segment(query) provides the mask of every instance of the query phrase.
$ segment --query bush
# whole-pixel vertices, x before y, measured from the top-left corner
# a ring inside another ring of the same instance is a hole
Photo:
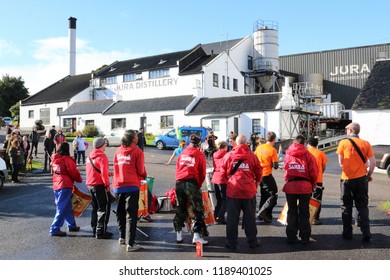
[[[82,134],[86,137],[95,137],[99,135],[99,133],[98,128],[94,125],[87,125],[87,127],[86,125],[82,131]]]

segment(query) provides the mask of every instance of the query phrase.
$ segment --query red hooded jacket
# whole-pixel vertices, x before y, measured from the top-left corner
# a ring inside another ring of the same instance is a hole
[[[258,159],[246,144],[240,144],[224,156],[222,166],[221,168],[222,174],[228,181],[227,186],[227,198],[236,198],[245,199],[252,198],[256,195],[257,191],[257,185],[261,182],[262,178],[262,168]],[[242,160],[242,162],[234,174],[230,176],[231,171],[232,171],[239,160]]]
[[[103,150],[98,149],[94,149],[89,155],[86,162],[86,185],[89,187],[101,185],[104,185],[108,192],[110,189],[110,183],[108,173],[109,162],[106,155]],[[92,160],[97,169],[99,169],[101,173],[100,173],[94,169],[90,161],[90,159]]]
[[[206,176],[206,161],[203,153],[199,151],[199,149],[189,144],[182,152],[179,156],[176,165],[176,181],[190,179],[195,179],[197,183],[199,188],[201,188]]]
[[[228,152],[224,149],[223,149],[216,151],[213,155],[213,163],[214,169],[212,179],[211,181],[216,184],[227,184],[227,179],[226,177],[222,175],[221,168],[223,162],[223,158],[226,154]]]
[[[284,161],[285,174],[284,178],[286,182],[282,190],[283,192],[291,194],[308,194],[312,193],[312,187],[316,186],[318,174],[318,169],[316,161],[313,155],[306,149],[304,145],[296,143],[294,143],[287,149]]]
[[[147,175],[146,170],[144,164],[144,154],[142,150],[136,145],[127,146],[119,146],[114,156],[114,170],[113,185],[115,189],[123,187],[140,187],[141,181],[145,179]]]
[[[82,183],[82,179],[76,165],[75,161],[72,157],[68,156],[62,156],[58,154],[54,154],[52,157],[53,180],[53,190],[58,190],[64,188],[73,188],[74,182]]]

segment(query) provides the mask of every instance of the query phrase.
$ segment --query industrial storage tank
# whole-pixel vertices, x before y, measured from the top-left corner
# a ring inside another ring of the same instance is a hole
[[[257,52],[258,56],[254,58],[254,66],[255,70],[262,70],[279,72],[279,54],[278,31],[278,23],[274,21],[268,20],[270,21],[259,20],[254,23],[254,47]]]
[[[323,75],[318,73],[312,73],[310,74],[299,75],[298,78],[298,82],[301,88],[301,89],[305,96],[318,96],[323,95]]]
[[[275,81],[272,77],[273,73],[279,73],[279,54],[278,31],[278,23],[274,21],[270,20],[259,20],[255,22],[253,30],[254,42],[254,46],[255,52],[253,70],[264,74],[258,76],[257,79],[265,90],[267,93]]]

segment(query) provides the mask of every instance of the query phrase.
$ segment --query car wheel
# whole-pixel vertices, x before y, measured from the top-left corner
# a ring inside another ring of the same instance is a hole
[[[162,141],[158,141],[156,144],[156,148],[160,150],[164,149],[164,145]]]
[[[388,177],[390,178],[390,164],[389,164],[386,169]]]

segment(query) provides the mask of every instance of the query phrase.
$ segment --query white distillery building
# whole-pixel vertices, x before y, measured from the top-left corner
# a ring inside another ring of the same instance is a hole
[[[225,139],[227,134],[231,131],[248,135],[252,132],[264,134],[271,130],[282,138],[281,123],[281,109],[277,108],[281,95],[277,81],[281,76],[279,75],[277,26],[275,22],[268,22],[259,21],[254,30],[254,40],[250,35],[244,38],[208,44],[200,44],[188,50],[122,61],[117,61],[92,74],[70,75],[21,102],[20,117],[21,127],[29,128],[33,126],[36,119],[41,119],[45,126],[55,125],[66,130],[81,130],[87,125],[95,125],[104,133],[120,128],[133,129],[144,127],[146,132],[159,135],[172,128],[185,125],[211,127],[220,139]]]
[[[253,132],[264,136],[269,131],[274,131],[280,139],[290,139],[301,133],[308,135],[315,132],[311,123],[320,119],[321,106],[335,105],[328,103],[314,104],[313,99],[325,98],[318,90],[315,98],[306,95],[310,93],[310,87],[299,87],[294,93],[292,85],[279,71],[278,38],[278,24],[273,21],[259,21],[254,24],[253,37],[248,35],[244,38],[207,44],[200,44],[187,50],[121,61],[116,61],[92,74],[74,75],[74,70],[66,77],[21,102],[20,111],[20,123],[22,128],[32,128],[36,119],[41,119],[46,127],[53,125],[68,130],[81,130],[87,125],[96,125],[102,133],[106,134],[115,129],[136,129],[143,127],[148,134],[160,135],[172,128],[185,125],[211,127],[220,139],[225,139],[230,131],[249,136]],[[74,52],[75,19],[70,17],[70,65],[75,64]]]

